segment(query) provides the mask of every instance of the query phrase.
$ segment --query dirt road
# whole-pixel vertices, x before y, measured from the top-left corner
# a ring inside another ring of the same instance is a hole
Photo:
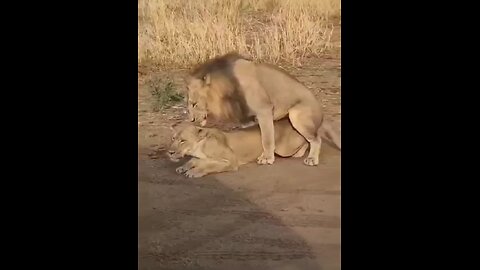
[[[175,168],[180,165],[164,159],[162,151],[170,141],[169,124],[185,118],[182,106],[154,114],[149,107],[149,94],[139,79],[139,158],[138,163],[139,217],[139,269],[227,269],[232,270],[257,269],[261,270],[276,269],[340,269],[340,152],[326,144],[322,148],[319,167],[304,166],[301,159],[277,159],[273,165],[263,166],[252,164],[241,167],[238,172],[216,174],[199,179],[187,179],[175,173]],[[330,118],[340,118],[340,62],[338,56],[323,59],[301,69],[289,71],[307,85],[325,105],[325,111]],[[181,79],[175,80],[179,87],[183,87]],[[163,77],[164,73],[151,75]]]

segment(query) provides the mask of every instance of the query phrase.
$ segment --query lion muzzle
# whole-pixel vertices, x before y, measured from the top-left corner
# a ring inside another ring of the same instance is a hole
[[[166,154],[169,159],[173,162],[179,162],[180,160],[179,158],[175,156],[176,152],[172,150],[168,150]]]
[[[207,123],[207,116],[205,116],[207,115],[203,116],[203,118],[200,122],[200,124],[202,127],[206,125]],[[196,118],[197,117],[193,117],[189,120],[192,122],[197,122],[197,120],[201,120]]]

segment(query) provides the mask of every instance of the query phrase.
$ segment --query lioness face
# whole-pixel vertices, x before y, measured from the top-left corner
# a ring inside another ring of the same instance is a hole
[[[198,144],[202,137],[200,136],[202,129],[198,127],[192,126],[188,126],[183,129],[175,133],[172,137],[172,142],[167,152],[167,155],[172,162],[178,162],[182,158],[187,155],[193,155],[195,148]]]
[[[193,122],[200,123],[201,126],[205,126],[207,122],[207,117],[208,113],[207,108],[207,96],[208,86],[203,80],[197,79],[192,79],[188,84],[188,108],[190,121]]]

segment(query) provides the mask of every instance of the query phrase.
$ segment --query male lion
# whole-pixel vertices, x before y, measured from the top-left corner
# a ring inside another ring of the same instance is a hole
[[[275,158],[274,154],[276,147],[275,141],[274,122],[287,116],[293,126],[308,142],[310,146],[309,154],[303,163],[310,166],[318,165],[321,142],[321,138],[317,136],[317,132],[323,121],[321,105],[312,93],[296,79],[281,69],[272,65],[253,62],[236,53],[231,53],[212,59],[199,65],[190,72],[186,79],[188,91],[188,108],[192,122],[198,122],[202,125],[206,124],[207,116],[212,116],[218,119],[229,120],[236,120],[247,124],[254,116],[260,127],[263,152],[257,157],[257,164],[272,164]]]
[[[262,151],[261,147],[262,143],[260,128],[257,126],[225,132],[215,128],[198,127],[193,125],[189,125],[183,128],[179,128],[173,127],[174,133],[172,139],[172,143],[167,151],[167,155],[171,161],[177,162],[185,156],[192,156],[191,160],[176,169],[177,173],[181,173],[189,177],[201,177],[208,174],[229,171],[237,171],[239,166],[254,161]],[[302,157],[309,145],[303,136],[300,135],[292,126],[288,118],[274,122],[275,136],[275,153],[280,156],[285,157]],[[319,137],[322,136],[327,139],[336,138],[336,134],[326,122],[317,131]]]

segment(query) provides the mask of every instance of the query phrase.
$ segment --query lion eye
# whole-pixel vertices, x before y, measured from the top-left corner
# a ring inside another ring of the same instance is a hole
[[[184,140],[182,140],[181,139],[180,144],[182,144],[186,141]]]
[[[197,105],[197,103],[193,103],[192,106],[194,109]]]

